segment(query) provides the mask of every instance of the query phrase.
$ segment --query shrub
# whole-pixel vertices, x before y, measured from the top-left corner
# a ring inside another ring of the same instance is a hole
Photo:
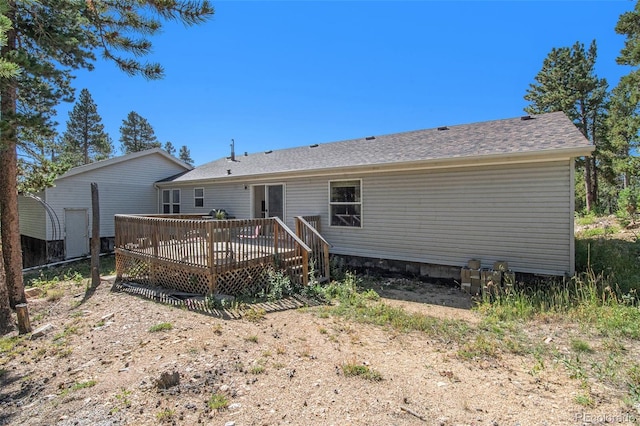
[[[619,208],[618,215],[623,220],[635,223],[635,217],[640,207],[640,187],[627,187],[619,192],[618,199],[618,204]]]

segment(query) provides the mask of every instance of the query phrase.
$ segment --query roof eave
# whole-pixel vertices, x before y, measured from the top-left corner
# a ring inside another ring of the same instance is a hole
[[[58,180],[81,174],[94,170],[134,159],[136,158],[154,154],[159,154],[171,161],[183,167],[187,170],[192,170],[194,167],[169,154],[160,148],[153,148],[155,149],[146,150],[111,158],[104,160],[75,167],[70,169],[62,175],[55,179]]]
[[[348,172],[367,173],[388,171],[453,168],[464,167],[540,162],[567,159],[591,155],[595,148],[592,144],[578,147],[561,148],[515,153],[504,153],[463,157],[454,157],[420,160],[411,162],[391,163],[384,163],[350,166]],[[329,168],[297,170],[267,173],[232,175],[228,175],[181,181],[156,182],[158,187],[199,184],[209,182],[232,182],[254,180],[304,176],[309,177],[325,175],[345,174],[345,166],[338,166]]]

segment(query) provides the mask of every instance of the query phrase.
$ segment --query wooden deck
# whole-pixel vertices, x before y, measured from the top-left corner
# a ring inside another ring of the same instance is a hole
[[[269,269],[285,270],[293,282],[308,284],[309,262],[313,250],[278,218],[243,220],[211,220],[196,216],[183,215],[169,216],[156,215],[150,216],[116,215],[116,263],[117,279],[171,288],[182,291],[204,294],[214,293],[235,294],[254,290],[267,284]],[[304,233],[304,238],[311,241],[317,232],[312,231]],[[328,248],[326,266],[328,272]]]

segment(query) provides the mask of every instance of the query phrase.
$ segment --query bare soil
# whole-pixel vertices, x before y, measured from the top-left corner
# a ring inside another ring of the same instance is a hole
[[[30,299],[29,306],[34,328],[50,323],[54,328],[42,337],[20,342],[12,352],[0,353],[0,424],[43,425],[109,425],[196,424],[219,425],[337,424],[366,425],[560,425],[616,423],[633,424],[640,415],[623,402],[625,389],[594,382],[589,391],[594,403],[589,407],[576,401],[585,392],[584,385],[565,363],[537,359],[532,353],[499,353],[491,357],[462,358],[459,354],[460,344],[416,332],[401,332],[388,328],[352,322],[341,317],[327,316],[321,306],[277,311],[277,305],[257,321],[207,315],[114,290],[106,280],[87,298],[82,287],[69,284],[60,300]],[[470,309],[473,300],[456,288],[401,279],[382,279],[373,285],[386,302],[423,315],[467,321],[473,327],[480,325],[480,316]],[[526,336],[536,344],[552,346],[557,353],[572,357],[569,341],[576,336],[587,339],[597,352],[603,340],[571,324],[552,320],[524,324]],[[381,374],[382,380],[377,381],[345,376],[341,367],[346,364],[364,365]],[[224,394],[228,401],[227,408],[212,411],[206,403],[214,393]],[[638,342],[623,342],[629,356],[640,358]],[[172,324],[169,330],[151,332],[151,327],[163,323]]]

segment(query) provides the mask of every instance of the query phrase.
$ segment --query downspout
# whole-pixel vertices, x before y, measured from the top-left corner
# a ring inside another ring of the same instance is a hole
[[[160,212],[160,204],[159,202],[161,191],[156,182],[154,182],[153,185],[156,190],[156,214],[159,214]]]
[[[569,205],[570,209],[569,250],[570,257],[569,258],[569,276],[575,276],[575,158],[569,158],[569,167],[570,175],[569,179],[570,183],[569,188],[569,198],[570,200]]]

